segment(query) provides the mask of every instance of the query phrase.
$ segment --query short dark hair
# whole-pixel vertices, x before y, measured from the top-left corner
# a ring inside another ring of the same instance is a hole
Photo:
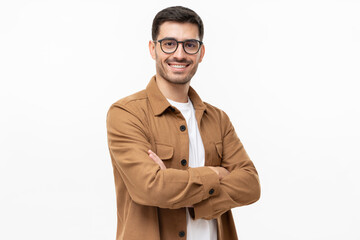
[[[204,28],[203,23],[199,15],[194,11],[188,8],[180,6],[176,6],[172,7],[169,7],[164,9],[159,12],[158,12],[153,21],[152,28],[152,36],[153,40],[158,40],[156,39],[158,36],[160,27],[164,22],[171,21],[182,23],[192,23],[197,25],[198,27],[200,41],[202,41],[204,33]]]

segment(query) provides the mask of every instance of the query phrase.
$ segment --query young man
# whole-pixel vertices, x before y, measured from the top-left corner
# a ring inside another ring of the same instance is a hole
[[[253,203],[260,198],[260,186],[256,169],[245,151],[227,115],[219,109],[202,101],[195,91],[190,86],[190,82],[204,56],[205,50],[202,40],[204,31],[201,19],[194,11],[183,7],[170,7],[159,12],[155,17],[152,28],[152,39],[149,43],[150,54],[156,62],[156,74],[151,80],[146,89],[120,100],[112,105],[108,113],[107,123],[109,148],[114,171],[117,200],[117,214],[118,220],[117,239],[134,240],[172,240],[176,239],[199,240],[227,240],[238,239],[230,209],[236,207]]]

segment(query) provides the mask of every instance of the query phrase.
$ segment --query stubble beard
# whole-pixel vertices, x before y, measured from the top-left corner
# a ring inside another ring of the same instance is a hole
[[[166,61],[163,63],[157,57],[156,61],[156,65],[157,73],[166,81],[170,83],[175,84],[183,85],[189,83],[192,78],[195,74],[197,70],[198,64],[194,65],[193,68],[190,73],[184,76],[180,76],[184,73],[172,73],[170,74],[176,75],[178,75],[173,77],[168,74],[165,69],[167,67],[162,64],[168,65],[167,64]]]

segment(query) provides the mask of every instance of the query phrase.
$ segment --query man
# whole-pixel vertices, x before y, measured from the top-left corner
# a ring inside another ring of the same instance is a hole
[[[149,43],[150,54],[156,62],[156,74],[151,80],[146,89],[120,100],[112,105],[108,113],[107,123],[109,148],[114,171],[117,200],[117,214],[118,220],[117,239],[134,240],[148,239],[153,240],[172,240],[176,239],[199,240],[227,240],[238,239],[230,209],[236,207],[253,203],[259,199],[260,187],[257,172],[239,140],[227,115],[219,109],[202,101],[195,91],[190,86],[190,82],[204,56],[205,48],[202,42],[204,30],[200,17],[192,10],[182,7],[170,7],[159,12],[154,19],[152,29],[152,39]]]

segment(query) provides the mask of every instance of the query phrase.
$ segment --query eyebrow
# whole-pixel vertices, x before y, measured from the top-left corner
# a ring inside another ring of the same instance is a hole
[[[158,40],[156,41],[163,40],[173,40],[180,41],[173,37],[166,37]],[[182,41],[192,41],[190,40],[201,41],[199,39],[195,39],[191,38],[193,39],[186,39]],[[182,42],[181,40],[180,42]]]

